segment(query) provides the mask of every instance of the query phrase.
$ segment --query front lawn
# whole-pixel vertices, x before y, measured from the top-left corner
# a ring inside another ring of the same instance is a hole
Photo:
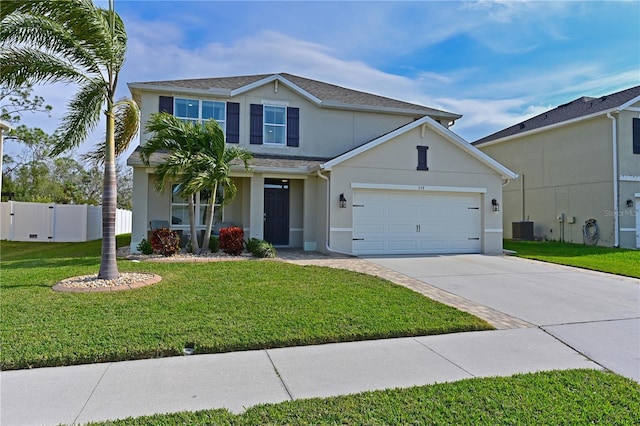
[[[256,406],[237,416],[225,410],[211,410],[158,415],[118,421],[91,424],[120,426],[165,425],[401,425],[585,425],[589,424],[628,425],[640,425],[640,385],[633,381],[610,373],[593,370],[568,370],[519,375],[510,377],[480,378],[413,388],[370,392],[329,398],[319,398]]]
[[[78,243],[18,243],[2,241],[0,245],[1,262],[0,307],[2,314],[0,329],[0,366],[2,370],[135,359],[182,354],[183,347],[195,345],[196,353],[210,353],[346,341],[491,329],[489,324],[471,315],[431,300],[417,293],[379,278],[349,271],[255,260],[232,262],[195,263],[162,263],[119,261],[120,272],[154,272],[162,277],[161,283],[135,290],[106,293],[61,293],[52,291],[51,287],[62,279],[80,275],[96,274],[99,267],[100,242]],[[120,238],[119,246],[127,244],[126,239]]]
[[[626,276],[640,278],[640,250],[619,249],[558,242],[518,241],[504,240],[504,249],[516,251],[516,256],[576,267]]]

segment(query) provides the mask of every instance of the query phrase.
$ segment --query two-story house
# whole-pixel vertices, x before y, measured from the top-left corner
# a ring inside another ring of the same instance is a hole
[[[581,97],[474,142],[475,146],[519,174],[518,178],[504,189],[504,226],[506,238],[512,238],[513,222],[530,222],[535,238],[627,248],[640,248],[640,85],[601,97]]]
[[[359,254],[451,253],[497,253],[502,251],[502,186],[517,175],[471,145],[448,129],[460,115],[282,73],[234,77],[131,83],[128,87],[141,108],[142,129],[152,112],[166,111],[186,120],[216,119],[224,129],[227,143],[247,148],[253,155],[251,171],[239,167],[231,171],[239,192],[234,201],[220,210],[217,220],[243,228],[246,238],[262,238],[277,246],[324,252],[332,251]],[[132,250],[147,236],[151,220],[169,221],[173,229],[189,232],[187,204],[168,187],[162,194],[153,189],[154,167],[162,156],[152,157],[151,167],[145,167],[135,151],[127,161],[134,168]],[[196,196],[196,220],[200,229],[204,229],[204,200]],[[144,144],[147,136],[143,131],[140,143]]]

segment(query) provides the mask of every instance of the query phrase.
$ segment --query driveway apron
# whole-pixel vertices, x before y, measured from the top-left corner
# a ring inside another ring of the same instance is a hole
[[[507,256],[464,255],[369,257],[368,261],[403,274],[427,284],[537,326],[606,368],[640,382],[640,280]]]

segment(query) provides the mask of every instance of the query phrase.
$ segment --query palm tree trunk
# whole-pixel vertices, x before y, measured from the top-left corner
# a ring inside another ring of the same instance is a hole
[[[100,270],[98,276],[99,278],[109,280],[118,278],[119,274],[116,259],[116,245],[115,232],[117,200],[117,187],[115,161],[114,120],[112,112],[112,104],[109,104],[106,114],[107,121],[104,172],[102,207],[102,249]]]
[[[194,195],[189,195],[188,198],[189,217],[191,237],[191,252],[195,254],[199,252],[199,247],[197,235],[196,231],[195,214],[195,210]]]
[[[208,244],[211,237],[212,226],[214,214],[215,202],[216,197],[217,193],[217,183],[212,190],[211,200],[210,201],[210,207],[208,210],[206,220],[206,228],[203,241],[203,246],[201,252],[206,252],[208,249]]]

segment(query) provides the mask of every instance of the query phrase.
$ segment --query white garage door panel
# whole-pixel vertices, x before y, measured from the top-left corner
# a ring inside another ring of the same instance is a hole
[[[481,227],[480,209],[480,195],[464,193],[432,193],[385,190],[355,190],[354,194],[353,223],[353,249],[355,254],[401,254],[424,253],[476,253],[481,251],[480,233]]]

